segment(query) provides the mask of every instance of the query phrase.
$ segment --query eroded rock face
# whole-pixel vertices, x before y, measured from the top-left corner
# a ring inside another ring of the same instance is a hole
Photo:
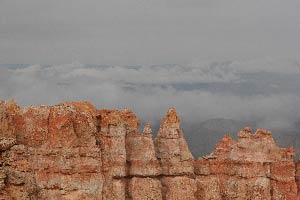
[[[146,177],[150,177],[157,176],[161,174],[161,169],[160,164],[157,158],[156,159],[154,143],[152,139],[152,130],[149,123],[146,125],[142,134],[137,133],[128,135],[126,139],[127,159],[129,171],[129,175],[133,176]]]
[[[8,101],[0,101],[0,133],[1,139],[6,138],[15,138],[16,136],[15,127],[16,115],[18,115],[20,109],[16,102],[12,100]]]
[[[253,135],[250,128],[246,128],[238,133],[238,141],[234,141],[230,136],[226,135],[216,147],[214,152],[195,161],[195,171],[198,188],[197,194],[199,199],[273,199],[289,199],[291,200],[298,199],[295,175],[294,150],[291,148],[279,148],[275,143],[269,131],[259,129]]]
[[[160,161],[162,169],[162,175],[190,175],[194,174],[193,157],[190,151],[189,151],[187,143],[184,138],[183,133],[179,126],[180,121],[175,109],[169,109],[167,114],[162,121],[155,141],[156,145],[157,156]]]
[[[23,200],[46,199],[61,200],[81,199],[104,200],[182,200],[213,200],[250,199],[295,200],[299,199],[300,175],[300,164],[294,164],[294,150],[290,148],[281,148],[277,146],[269,131],[263,130],[258,130],[253,134],[250,128],[246,128],[238,133],[238,140],[234,141],[229,135],[225,136],[210,155],[195,160],[191,154],[179,124],[180,120],[174,108],[170,109],[162,121],[156,139],[152,139],[152,130],[148,122],[144,128],[143,132],[139,133],[140,121],[130,109],[118,110],[98,110],[88,102],[67,102],[52,106],[33,106],[21,108],[13,101],[0,101],[0,200]]]
[[[129,194],[129,199],[140,200],[145,199],[162,200],[162,188],[161,181],[157,178],[149,178],[137,177],[133,177],[129,182],[128,192]]]
[[[100,149],[96,144],[95,136],[97,131],[94,120],[94,114],[95,110],[92,108],[83,110],[87,103],[76,104],[70,103],[65,103],[55,106],[45,106],[31,107],[20,109],[13,124],[16,137],[16,143],[8,150],[4,151],[1,155],[3,162],[2,169],[5,175],[5,186],[2,191],[3,195],[7,199],[102,199],[102,194],[103,182],[101,153]]]

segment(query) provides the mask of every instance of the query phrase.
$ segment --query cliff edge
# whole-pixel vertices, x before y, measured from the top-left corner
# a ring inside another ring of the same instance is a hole
[[[161,122],[157,137],[153,139],[151,125],[147,123],[142,133],[139,133],[140,121],[130,109],[117,110],[97,109],[88,102],[66,102],[52,106],[32,106],[21,108],[13,101],[0,101],[0,200],[41,200],[45,199],[58,200],[84,199],[99,200],[230,200],[295,200],[300,199],[300,165],[294,162],[295,153],[293,148],[281,148],[277,146],[269,131],[259,129],[253,134],[251,128],[247,127],[239,132],[237,141],[233,140],[229,135],[225,135],[211,154],[195,160],[190,152],[183,132],[180,127],[180,120],[175,109],[171,108]]]

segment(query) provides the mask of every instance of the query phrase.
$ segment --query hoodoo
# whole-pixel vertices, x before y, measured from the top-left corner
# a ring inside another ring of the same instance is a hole
[[[175,109],[171,108],[161,122],[157,137],[153,139],[151,125],[147,123],[142,133],[139,133],[140,121],[131,110],[98,110],[88,102],[67,102],[52,106],[33,106],[21,108],[13,101],[0,101],[0,200],[41,200],[45,199],[58,200],[84,199],[99,200],[194,200],[241,200],[249,199],[262,200],[295,200],[300,199],[300,165],[294,162],[294,148],[281,148],[277,146],[269,131],[259,129],[254,133],[248,127],[239,132],[237,141],[233,140],[229,135],[225,135],[212,153],[195,160],[189,149],[180,126],[180,120]]]

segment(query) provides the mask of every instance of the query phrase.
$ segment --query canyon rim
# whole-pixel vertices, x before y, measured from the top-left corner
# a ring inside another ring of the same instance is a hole
[[[142,133],[139,133],[140,121],[130,109],[117,110],[97,109],[88,102],[66,102],[52,106],[31,106],[22,108],[13,101],[0,101],[0,200],[32,200],[45,199],[62,200],[81,199],[104,200],[230,200],[295,200],[300,199],[300,165],[295,160],[295,152],[293,148],[282,148],[277,146],[270,131],[258,129],[254,134],[249,126],[240,131],[236,141],[226,134],[217,145],[211,154],[195,159],[192,155],[180,126],[180,120],[175,109],[171,108],[161,122],[157,135],[154,139],[150,123],[146,124]]]

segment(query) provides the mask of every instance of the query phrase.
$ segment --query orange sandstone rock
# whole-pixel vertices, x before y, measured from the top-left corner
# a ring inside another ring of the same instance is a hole
[[[152,131],[150,125],[151,124],[147,124],[144,130],[143,134],[139,134],[139,133],[132,135],[127,136],[126,141],[126,145],[127,159],[129,171],[129,175],[136,176],[142,176],[146,177],[151,176],[157,176],[161,174],[161,170],[159,162],[157,158],[156,159],[154,144],[152,138]]]
[[[7,182],[5,187],[2,192],[6,195],[13,199],[102,199],[102,189],[103,185],[101,152],[99,147],[96,144],[95,135],[97,130],[94,121],[92,113],[87,110],[80,107],[80,103],[76,103],[76,106],[67,103],[63,105],[51,106],[42,106],[28,107],[20,110],[17,117],[16,122],[13,126],[16,131],[16,144],[1,155],[5,161],[3,167]]]
[[[163,175],[190,175],[194,174],[193,157],[184,138],[183,133],[179,126],[180,121],[175,109],[169,109],[167,114],[162,121],[155,141],[156,147],[156,152],[157,156],[160,161]]]
[[[96,200],[219,200],[299,200],[300,174],[300,163],[294,164],[294,148],[278,148],[269,131],[258,129],[254,134],[249,127],[239,132],[237,141],[233,140],[229,135],[225,135],[212,153],[197,160],[193,159],[179,124],[180,120],[175,109],[170,109],[162,121],[157,136],[153,142],[151,126],[148,122],[144,128],[143,133],[139,133],[140,121],[130,109],[117,110],[98,110],[88,102],[67,102],[52,106],[30,106],[22,109],[13,101],[0,101],[0,200],[49,200],[91,199]]]
[[[294,150],[291,148],[281,148],[276,145],[269,131],[259,129],[253,135],[250,128],[246,128],[238,133],[238,141],[233,141],[229,136],[225,136],[217,146],[214,152],[195,161],[195,170],[198,189],[197,194],[199,199],[226,199],[280,199],[293,200],[299,198],[295,177]],[[211,190],[217,191],[212,193]]]
[[[196,200],[196,198],[195,194],[197,190],[196,183],[194,179],[186,176],[177,176],[173,177],[164,177],[162,178],[163,194],[163,199],[168,200],[183,200],[181,199],[190,200]]]
[[[16,102],[12,100],[8,101],[0,101],[0,139],[5,139],[9,138],[16,139],[16,133],[15,126],[17,122],[16,120],[16,116],[18,115],[20,109]]]
[[[158,200],[162,200],[162,188],[160,180],[155,178],[145,178],[135,177],[130,180],[129,185],[128,192],[129,190],[129,198],[133,200],[140,200],[149,199]]]

